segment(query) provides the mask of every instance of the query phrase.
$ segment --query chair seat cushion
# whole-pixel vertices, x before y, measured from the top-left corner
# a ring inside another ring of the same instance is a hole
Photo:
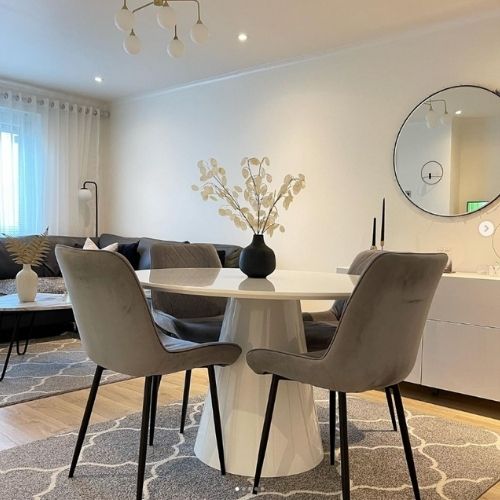
[[[203,318],[194,318],[180,319],[158,310],[154,309],[153,316],[156,323],[164,332],[179,339],[200,343],[209,342],[218,342],[223,320],[223,315]]]
[[[235,362],[241,354],[241,349],[237,344],[222,342],[212,342],[202,343],[192,342],[159,333],[160,341],[168,352],[176,354],[175,358],[171,358],[162,372],[164,374],[196,368],[201,368],[213,365],[226,366]]]
[[[338,325],[338,321],[327,322],[325,321],[304,321],[304,326],[307,348],[308,352],[323,350],[328,348],[335,334]]]

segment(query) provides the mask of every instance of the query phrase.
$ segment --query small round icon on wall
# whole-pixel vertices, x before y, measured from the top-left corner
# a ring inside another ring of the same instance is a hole
[[[481,221],[478,227],[479,232],[482,236],[487,237],[488,237],[492,236],[495,232],[495,226],[493,222],[491,221],[485,220],[487,221]]]

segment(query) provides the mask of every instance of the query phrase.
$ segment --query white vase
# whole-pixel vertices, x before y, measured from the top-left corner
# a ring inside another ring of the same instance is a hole
[[[16,278],[16,287],[18,296],[20,302],[34,302],[37,292],[38,282],[38,277],[36,273],[32,270],[30,264],[23,264],[23,269],[17,273]]]

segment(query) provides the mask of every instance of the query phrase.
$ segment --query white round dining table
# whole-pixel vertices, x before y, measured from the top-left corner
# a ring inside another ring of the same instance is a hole
[[[220,339],[221,341],[238,343],[242,350],[242,355],[232,366],[217,369],[217,383],[227,472],[250,477],[254,474],[271,377],[255,374],[246,364],[246,353],[253,348],[268,348],[300,353],[306,351],[306,346],[300,300],[329,300],[349,297],[359,277],[344,274],[277,270],[266,279],[247,278],[239,269],[176,268],[137,271],[138,280],[144,288],[183,294],[224,297],[228,298]],[[268,477],[287,476],[307,471],[319,464],[324,457],[311,386],[285,380],[280,386],[274,411],[271,431],[262,475]],[[195,455],[210,467],[219,468],[211,404],[205,404],[195,444]]]

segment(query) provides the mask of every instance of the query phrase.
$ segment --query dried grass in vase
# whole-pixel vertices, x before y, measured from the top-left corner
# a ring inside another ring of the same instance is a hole
[[[4,234],[5,240],[4,245],[7,251],[11,256],[14,262],[21,265],[30,265],[36,267],[42,265],[45,260],[50,249],[50,246],[48,238],[48,227],[42,234],[34,236],[28,239],[24,238],[12,237],[8,235]]]
[[[266,169],[270,164],[269,158],[265,157],[260,160],[254,157],[251,158],[243,158],[241,162],[242,174],[245,183],[243,188],[238,185],[232,187],[228,185],[225,169],[214,159],[210,159],[208,163],[204,161],[198,162],[201,185],[193,185],[192,189],[199,192],[204,200],[222,201],[226,204],[219,208],[219,214],[230,218],[233,223],[240,229],[245,230],[249,227],[255,235],[267,233],[272,237],[274,230],[285,231],[284,226],[278,223],[279,211],[281,205],[286,211],[294,199],[305,186],[305,177],[302,173],[297,176],[285,175],[282,184],[278,190],[271,188],[272,176]]]

